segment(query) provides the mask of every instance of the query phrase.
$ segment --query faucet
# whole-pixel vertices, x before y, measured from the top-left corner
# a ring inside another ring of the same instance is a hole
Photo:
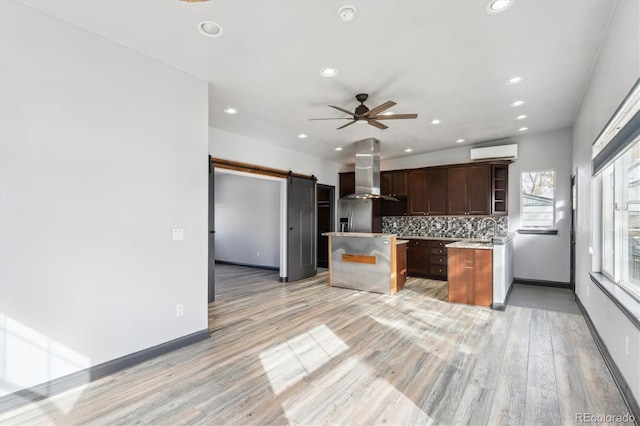
[[[497,221],[492,217],[486,217],[484,218],[483,218],[480,225],[481,225],[481,230],[483,231],[487,229],[489,227],[485,225],[486,221],[491,222],[493,234],[489,236],[494,237],[497,233]]]

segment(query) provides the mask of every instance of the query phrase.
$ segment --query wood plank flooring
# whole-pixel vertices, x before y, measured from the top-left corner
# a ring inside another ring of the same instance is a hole
[[[314,278],[293,283],[279,283],[277,272],[221,264],[216,270],[217,298],[209,307],[211,339],[191,345],[91,383],[83,387],[0,415],[1,425],[50,424],[64,425],[187,424],[235,425],[437,424],[509,425],[538,424],[575,424],[575,413],[627,414],[626,408],[581,315],[511,306],[505,312],[447,303],[447,283],[409,277],[404,290],[393,296],[328,287],[326,271]]]

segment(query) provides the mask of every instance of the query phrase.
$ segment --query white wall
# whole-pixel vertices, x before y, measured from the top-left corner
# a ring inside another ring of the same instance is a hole
[[[207,328],[207,83],[117,44],[60,21],[20,3],[4,1],[0,3],[0,85],[2,94],[0,106],[0,299],[1,393],[5,394],[157,345]],[[185,241],[171,242],[171,228],[184,228]],[[184,303],[184,316],[176,318],[176,307]]]
[[[569,282],[570,236],[570,206],[571,144],[571,129],[562,129],[554,131],[521,136],[502,141],[480,144],[476,146],[489,146],[516,143],[518,147],[518,159],[509,166],[509,195],[508,204],[509,231],[516,232],[520,225],[520,202],[519,198],[520,184],[520,172],[525,171],[551,169],[556,170],[556,226],[559,231],[558,235],[530,235],[518,234],[514,239],[514,276],[518,278],[548,281]],[[391,160],[381,161],[381,170],[388,170],[425,167],[449,164],[466,163],[470,162],[469,147],[457,147],[451,149]]]
[[[570,239],[571,217],[571,153],[572,133],[570,128],[522,136],[517,138],[518,148],[518,160],[509,166],[509,228],[513,233],[520,228],[520,176],[523,171],[555,170],[555,183],[554,190],[556,209],[556,223],[557,235],[540,235],[518,234],[514,239],[514,277],[519,278],[569,283],[570,279]]]
[[[588,312],[618,367],[625,377],[637,401],[640,397],[640,374],[638,368],[640,341],[640,332],[599,289],[592,283],[588,274],[592,269],[592,265],[598,265],[599,247],[593,242],[598,239],[592,225],[598,220],[597,199],[592,198],[592,192],[599,192],[591,184],[591,145],[599,133],[604,127],[640,75],[640,28],[637,23],[640,12],[640,1],[618,1],[613,12],[610,23],[574,126],[573,135],[573,167],[577,169],[578,210],[576,244],[576,293]],[[624,337],[629,335],[631,351],[628,357],[624,352]],[[590,247],[597,253],[593,258],[589,253]]]
[[[213,128],[209,128],[209,152],[213,157],[283,170],[290,170],[296,173],[314,175],[318,178],[318,183],[335,186],[337,194],[338,182],[338,174],[343,166],[338,163],[332,162],[295,151],[283,148],[270,144]]]
[[[215,256],[217,260],[250,265],[273,267],[278,268],[280,264],[280,182],[277,181],[224,173],[216,173],[215,180]]]

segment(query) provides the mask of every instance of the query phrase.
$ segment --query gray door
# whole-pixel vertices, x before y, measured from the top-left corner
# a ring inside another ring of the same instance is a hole
[[[313,177],[311,179],[289,176],[288,180],[287,201],[288,244],[287,257],[287,281],[294,281],[315,276],[317,271],[316,262],[316,181]]]
[[[214,209],[215,202],[214,191],[214,168],[211,156],[209,156],[209,163],[208,202],[208,302],[213,302],[215,299],[215,232]]]

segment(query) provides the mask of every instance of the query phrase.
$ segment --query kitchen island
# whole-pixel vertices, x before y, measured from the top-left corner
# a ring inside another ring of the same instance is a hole
[[[403,288],[406,269],[402,267],[403,262],[402,258],[406,259],[406,240],[398,240],[394,234],[343,232],[331,232],[322,234],[329,237],[329,286],[389,294],[394,294]]]

